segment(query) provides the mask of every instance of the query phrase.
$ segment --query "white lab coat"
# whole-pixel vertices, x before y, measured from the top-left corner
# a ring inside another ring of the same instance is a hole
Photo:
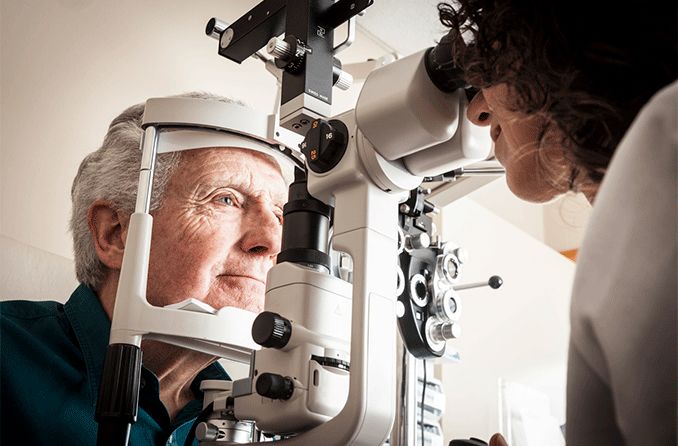
[[[676,185],[678,142],[678,81],[657,93],[641,111],[617,149],[597,196],[591,218],[578,260],[571,307],[571,336],[568,373],[566,437],[568,446],[676,446],[677,410],[677,302],[676,279],[678,273],[676,247],[678,198]]]

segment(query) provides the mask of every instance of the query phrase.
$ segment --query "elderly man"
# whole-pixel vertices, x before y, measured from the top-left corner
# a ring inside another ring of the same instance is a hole
[[[141,120],[145,105],[133,105],[113,120],[101,148],[84,158],[72,186],[73,211],[71,220],[77,278],[81,283],[64,306],[55,302],[6,302],[1,304],[2,325],[1,376],[2,444],[95,445],[97,426],[94,415],[130,216],[134,209],[140,157]],[[235,306],[254,311],[262,310],[267,272],[274,263],[280,247],[282,211],[287,191],[280,167],[273,158],[256,151],[232,147],[219,147],[161,154],[157,159],[151,209],[154,219],[147,292],[148,302],[159,307],[193,297],[216,308]],[[132,427],[130,444],[181,445],[201,407],[200,382],[204,379],[228,379],[228,375],[211,356],[152,341],[142,341],[143,363],[138,422]]]

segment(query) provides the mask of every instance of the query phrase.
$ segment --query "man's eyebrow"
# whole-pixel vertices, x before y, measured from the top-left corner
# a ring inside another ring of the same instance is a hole
[[[242,181],[236,181],[232,178],[211,178],[209,179],[199,179],[196,183],[196,191],[203,193],[209,193],[215,190],[226,188],[228,187],[238,189],[242,188]]]

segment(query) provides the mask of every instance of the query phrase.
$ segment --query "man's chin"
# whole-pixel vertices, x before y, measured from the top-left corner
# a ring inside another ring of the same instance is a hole
[[[209,304],[218,309],[224,307],[230,306],[239,308],[254,312],[261,312],[264,306],[265,286],[262,282],[251,278],[240,276],[220,276],[217,285],[217,289],[212,290],[206,301]]]

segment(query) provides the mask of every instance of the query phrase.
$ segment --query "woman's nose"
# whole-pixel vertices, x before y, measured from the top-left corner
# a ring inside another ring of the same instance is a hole
[[[473,97],[469,104],[467,111],[467,118],[474,124],[480,126],[488,126],[491,122],[491,112],[481,90]]]

